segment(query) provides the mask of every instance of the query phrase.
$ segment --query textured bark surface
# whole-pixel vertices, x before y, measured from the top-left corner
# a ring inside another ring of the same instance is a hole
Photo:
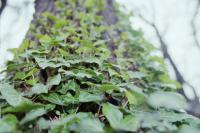
[[[105,23],[109,26],[116,24],[118,20],[117,15],[116,17],[115,12],[113,4],[113,0],[105,0],[106,4],[106,8],[105,9],[102,13],[103,18],[104,16]],[[116,48],[117,50],[117,46],[116,46],[111,38],[114,38],[109,36],[111,35],[107,32],[105,32],[103,36],[106,41],[107,39],[107,45],[110,51],[112,52],[111,57],[114,61],[115,57],[115,54],[113,52]]]
[[[118,21],[116,14],[115,16],[115,11],[113,5],[113,0],[106,0],[106,8],[103,12],[103,14],[105,21],[108,25],[112,25],[117,23],[116,22]]]
[[[46,11],[48,11],[54,13],[56,10],[54,4],[54,0],[36,0],[35,3],[35,7],[36,11],[34,17],[36,18],[42,13]]]

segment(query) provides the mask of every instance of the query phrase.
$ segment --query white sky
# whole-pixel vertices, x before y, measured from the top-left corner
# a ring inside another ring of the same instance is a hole
[[[19,46],[23,40],[29,27],[29,23],[30,23],[33,17],[34,9],[34,5],[33,1],[35,0],[8,0],[6,8],[5,8],[0,17],[0,70],[3,69],[5,61],[9,60],[7,59],[12,59],[12,55],[7,51],[7,49],[20,47]]]

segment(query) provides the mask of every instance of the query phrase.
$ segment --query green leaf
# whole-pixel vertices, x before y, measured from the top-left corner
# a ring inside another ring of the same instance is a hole
[[[69,80],[68,83],[67,83],[63,85],[62,86],[60,90],[57,91],[61,93],[63,94],[66,94],[68,90],[71,90],[75,92],[75,91],[80,89],[80,86],[73,80]]]
[[[63,66],[70,67],[70,63],[66,62],[67,61],[57,59],[57,58],[49,60],[45,58],[43,58],[35,57],[35,59],[37,63],[39,66],[40,67],[43,69],[47,68],[48,67],[53,68],[57,68]]]
[[[68,94],[62,95],[62,97],[64,101],[65,105],[74,104],[78,103],[78,99],[72,96],[71,93],[66,93]]]
[[[120,75],[113,69],[109,68],[108,71],[111,77],[115,75]]]
[[[37,121],[37,125],[40,130],[47,129],[51,126],[51,121],[49,120],[45,120],[43,117],[41,118]]]
[[[39,40],[41,44],[45,46],[49,46],[52,42],[52,39],[47,35],[43,35]]]
[[[69,128],[70,124],[74,124],[79,118],[78,119],[79,114],[70,114],[60,119],[52,121],[49,126],[50,127],[51,127],[50,133],[51,132],[60,132],[69,130]],[[43,122],[44,126],[47,125],[48,125],[48,121],[44,123]]]
[[[141,127],[146,128],[148,128],[161,127],[165,129],[165,133],[166,132],[170,130],[176,130],[177,128],[174,124],[174,123],[186,121],[189,119],[194,119],[194,117],[185,113],[176,112],[172,111],[168,111],[163,109],[159,109],[161,110],[149,112],[141,111],[141,110],[134,112],[134,115],[141,121],[142,121]],[[196,117],[195,119],[197,119]]]
[[[103,128],[103,124],[97,119],[93,117],[85,117],[87,118],[83,118],[79,123],[79,131],[84,132],[82,133],[86,132],[85,133],[87,132],[88,133],[100,133],[104,132]]]
[[[16,91],[13,86],[8,84],[9,83],[4,83],[6,84],[0,84],[0,91],[2,95],[5,99],[12,107],[7,107],[2,110],[2,113],[11,112],[24,112],[40,107],[44,106],[43,105],[36,103],[34,103],[28,99],[25,98],[20,95],[19,92]]]
[[[115,90],[119,90],[119,87],[115,85],[111,84],[104,84],[100,86],[99,89],[100,91],[109,93],[110,94]]]
[[[60,95],[56,93],[51,93],[47,95],[42,95],[41,97],[42,99],[50,102],[55,104],[64,106],[65,105],[74,104],[78,102],[79,101],[75,98],[69,93],[68,93],[64,95]]]
[[[18,125],[18,121],[16,117],[16,116],[9,114],[4,116],[2,117],[4,118],[0,118],[0,132],[4,133],[13,132],[18,132],[17,126],[18,128],[17,123]]]
[[[23,79],[25,77],[25,73],[23,72],[17,72],[14,77],[14,81],[16,79]]]
[[[0,91],[2,95],[10,105],[15,107],[20,105],[23,101],[23,97],[21,96],[19,92],[17,92],[14,88],[14,86],[10,85],[7,83],[3,84],[0,84]]]
[[[35,59],[36,61],[40,68],[41,67],[43,69],[47,68],[48,67],[56,68],[54,67],[56,67],[54,63],[49,61],[49,60],[41,58],[35,57]]]
[[[24,40],[20,46],[19,49],[20,52],[24,52],[29,46],[30,45],[30,41],[26,40]]]
[[[95,2],[94,0],[86,0],[83,5],[84,5],[85,8],[92,8],[94,6]]]
[[[27,112],[33,109],[35,109],[40,108],[45,106],[39,103],[35,103],[29,100],[30,99],[23,98],[22,102],[17,106],[13,107],[7,107],[3,109],[2,108],[2,113],[14,112],[12,113],[17,112]]]
[[[44,115],[44,113],[45,115],[47,111],[43,108],[38,108],[40,109],[33,110],[27,113],[25,116],[20,122],[21,125],[33,120],[39,117],[40,116]]]
[[[52,103],[59,105],[65,105],[64,101],[62,97],[56,93],[51,93],[47,95],[43,95],[42,98],[43,99]]]
[[[189,125],[186,125],[182,126],[178,132],[179,133],[199,133],[200,131],[200,129],[195,127],[187,126]]]
[[[121,124],[121,129],[125,131],[129,131],[136,132],[140,125],[139,120],[135,117],[131,115],[128,115],[124,117],[124,119],[120,122]]]
[[[34,68],[31,70],[26,74],[23,72],[17,72],[15,75],[14,79],[19,79],[23,80],[33,75],[38,72],[38,69],[36,68]]]
[[[128,74],[130,78],[133,78],[140,79],[146,76],[144,73],[140,72],[127,71]]]
[[[90,57],[91,58],[86,58],[81,61],[83,62],[93,64],[98,64],[100,67],[101,63],[100,60],[98,58]]]
[[[25,79],[33,75],[39,71],[37,68],[34,68],[26,74],[23,78],[24,79]]]
[[[61,75],[59,74],[57,75],[56,75],[52,77],[48,78],[47,85],[50,86],[55,85],[59,85],[61,81]]]
[[[130,131],[135,132],[139,127],[139,121],[137,119],[130,115],[124,116],[124,117],[123,119],[123,114],[118,108],[113,105],[109,104],[103,104],[103,108],[102,111],[103,113],[106,117],[112,128],[116,130]]]
[[[40,83],[39,83],[37,84],[36,84],[32,87],[30,93],[29,91],[29,95],[37,94],[48,93],[48,87],[47,86]]]
[[[138,105],[142,104],[145,100],[145,99],[144,95],[141,95],[141,94],[134,91],[126,91],[125,94],[128,99],[129,103],[134,105]]]
[[[64,19],[58,19],[54,25],[56,28],[61,28],[67,25],[68,24],[68,20]]]
[[[102,108],[103,113],[106,117],[110,124],[112,128],[117,129],[119,129],[121,125],[120,126],[120,122],[123,118],[123,115],[121,111],[118,110],[120,109],[116,109],[118,108],[110,104],[103,104],[103,110]]]
[[[155,108],[164,107],[168,109],[173,109],[177,110],[180,109],[184,109],[188,106],[187,105],[186,101],[183,96],[177,93],[173,92],[165,92],[160,91],[153,93],[149,96],[148,100],[147,100],[150,105]]]
[[[126,88],[125,94],[128,99],[129,103],[135,105],[139,105],[145,102],[146,98],[146,95],[142,92],[142,88],[140,88],[134,85],[135,84],[126,83],[124,84],[119,85],[123,88]]]
[[[104,98],[99,94],[92,94],[85,91],[80,91],[79,100],[81,102],[93,102],[91,101],[96,102],[100,101]]]
[[[33,86],[39,81],[39,78],[37,77],[33,77],[35,78],[32,78],[28,80],[25,81],[26,84]]]

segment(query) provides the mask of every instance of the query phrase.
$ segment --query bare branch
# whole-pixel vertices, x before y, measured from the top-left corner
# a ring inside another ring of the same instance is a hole
[[[8,0],[0,0],[0,16],[2,12],[6,5],[7,1]]]
[[[192,17],[191,22],[192,33],[195,43],[195,44],[198,48],[200,51],[200,43],[197,36],[197,28],[195,24],[196,19],[200,9],[200,0],[197,0],[197,5],[195,9],[195,11]]]

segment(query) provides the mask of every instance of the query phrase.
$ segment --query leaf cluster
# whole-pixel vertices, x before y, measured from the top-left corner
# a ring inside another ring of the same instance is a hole
[[[168,75],[162,58],[156,56],[152,56],[151,53],[155,48],[143,38],[142,33],[133,29],[128,20],[128,15],[121,12],[117,4],[115,6],[115,12],[118,18],[118,23],[111,25],[107,25],[102,14],[106,7],[105,1],[93,0],[61,0],[55,2],[56,10],[54,14],[47,12],[43,13],[40,17],[31,27],[27,36],[32,39],[26,39],[19,48],[10,50],[15,55],[14,60],[7,62],[6,76],[4,80],[0,82],[0,107],[1,111],[0,124],[0,132],[49,132],[53,133],[80,132],[146,132],[150,133],[163,132],[177,132],[184,133],[188,131],[193,132],[199,132],[200,124],[200,120],[180,111],[188,107],[184,98],[176,92],[178,84],[170,79]],[[111,51],[107,44],[111,43],[117,48]]]

